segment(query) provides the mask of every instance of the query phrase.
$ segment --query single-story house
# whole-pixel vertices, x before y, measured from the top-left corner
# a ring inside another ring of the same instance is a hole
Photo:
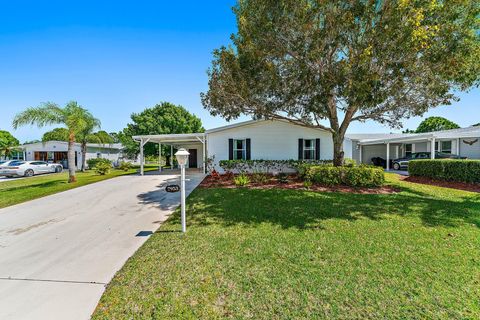
[[[68,168],[67,154],[68,148],[68,142],[62,141],[47,141],[45,142],[41,142],[23,145],[19,148],[23,149],[22,160],[29,161],[44,161],[62,164],[65,168]],[[119,162],[123,157],[123,147],[120,143],[110,144],[100,144],[88,143],[87,148],[86,159],[97,158],[103,158],[108,159],[115,164]],[[75,164],[78,169],[81,165],[82,161],[81,143],[76,143],[74,148],[75,152]]]
[[[308,160],[333,160],[333,146],[332,135],[328,130],[306,127],[283,120],[251,120],[207,130],[203,133],[152,135],[135,136],[132,138],[140,143],[140,163],[143,164],[143,146],[147,143],[156,143],[160,145],[169,145],[173,154],[173,149],[184,148],[188,150],[190,154],[187,167],[200,169],[206,172],[206,159],[213,159],[217,170],[219,161],[223,160],[248,159],[283,160],[297,159]],[[470,158],[480,158],[480,127],[467,128],[422,134],[347,134],[343,146],[345,157],[354,159],[359,163],[370,163],[372,157],[397,158],[410,152],[429,151],[431,144],[435,145],[437,151],[457,153]]]

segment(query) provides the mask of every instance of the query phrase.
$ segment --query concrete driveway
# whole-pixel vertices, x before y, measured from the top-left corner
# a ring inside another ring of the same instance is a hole
[[[148,175],[144,176],[124,176],[82,187],[0,210],[0,319],[88,319],[93,311],[104,290],[105,286],[133,253],[139,248],[179,204],[180,193],[166,193],[162,188],[167,184],[178,179],[178,175]],[[203,175],[187,173],[187,193],[192,190],[203,180]]]

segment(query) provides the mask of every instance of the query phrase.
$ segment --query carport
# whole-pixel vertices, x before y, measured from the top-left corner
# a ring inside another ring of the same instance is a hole
[[[133,136],[132,138],[140,144],[140,171],[141,175],[144,175],[144,167],[145,161],[144,152],[144,148],[147,143],[157,143],[159,146],[159,171],[161,171],[162,153],[162,146],[166,145],[170,145],[170,155],[174,154],[174,149],[184,148],[190,152],[189,160],[187,166],[189,168],[201,168],[203,173],[206,173],[206,158],[207,150],[205,133],[192,133],[188,134],[171,134],[145,135]],[[173,171],[173,156],[170,156],[170,167]]]
[[[363,159],[364,154],[369,148],[372,149],[376,147],[382,151],[382,155],[386,155],[386,169],[390,171],[390,160],[393,159],[404,156],[406,152],[414,152],[423,151],[431,153],[431,158],[435,160],[435,153],[431,146],[435,146],[436,139],[433,134],[425,134],[423,135],[413,135],[409,137],[394,138],[363,141],[358,142],[359,153],[361,161],[364,162]],[[424,146],[425,150],[415,150],[415,145],[420,145]],[[411,150],[407,151],[406,148],[407,145],[412,145]]]

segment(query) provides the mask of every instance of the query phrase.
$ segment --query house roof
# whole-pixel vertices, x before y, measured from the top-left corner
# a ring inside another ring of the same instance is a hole
[[[116,149],[120,150],[124,148],[122,144],[120,143],[107,144],[87,143],[87,147],[93,147],[109,149]],[[30,146],[45,145],[49,143],[60,144],[68,145],[67,144],[69,143],[65,141],[61,141],[51,140],[52,141],[38,142],[29,144],[25,144],[20,146],[21,148],[25,148]],[[76,146],[80,146],[82,144],[78,143],[75,143]]]
[[[235,128],[251,125],[263,122],[271,121],[275,121],[287,123],[294,125],[303,126],[300,124],[296,124],[287,120],[277,119],[260,119],[258,120],[249,120],[237,123],[227,125],[207,130],[206,131],[207,134],[212,133],[218,132]],[[318,128],[313,128],[311,129],[325,131],[324,129]]]

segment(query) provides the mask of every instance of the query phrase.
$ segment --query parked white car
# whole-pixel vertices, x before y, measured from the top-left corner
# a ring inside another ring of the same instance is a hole
[[[51,173],[62,172],[63,168],[61,164],[52,163],[48,163],[43,161],[10,161],[7,166],[0,166],[0,176],[12,177],[19,176],[29,177],[40,174]]]
[[[9,163],[14,161],[16,160],[0,160],[0,167],[7,166],[8,166]]]

